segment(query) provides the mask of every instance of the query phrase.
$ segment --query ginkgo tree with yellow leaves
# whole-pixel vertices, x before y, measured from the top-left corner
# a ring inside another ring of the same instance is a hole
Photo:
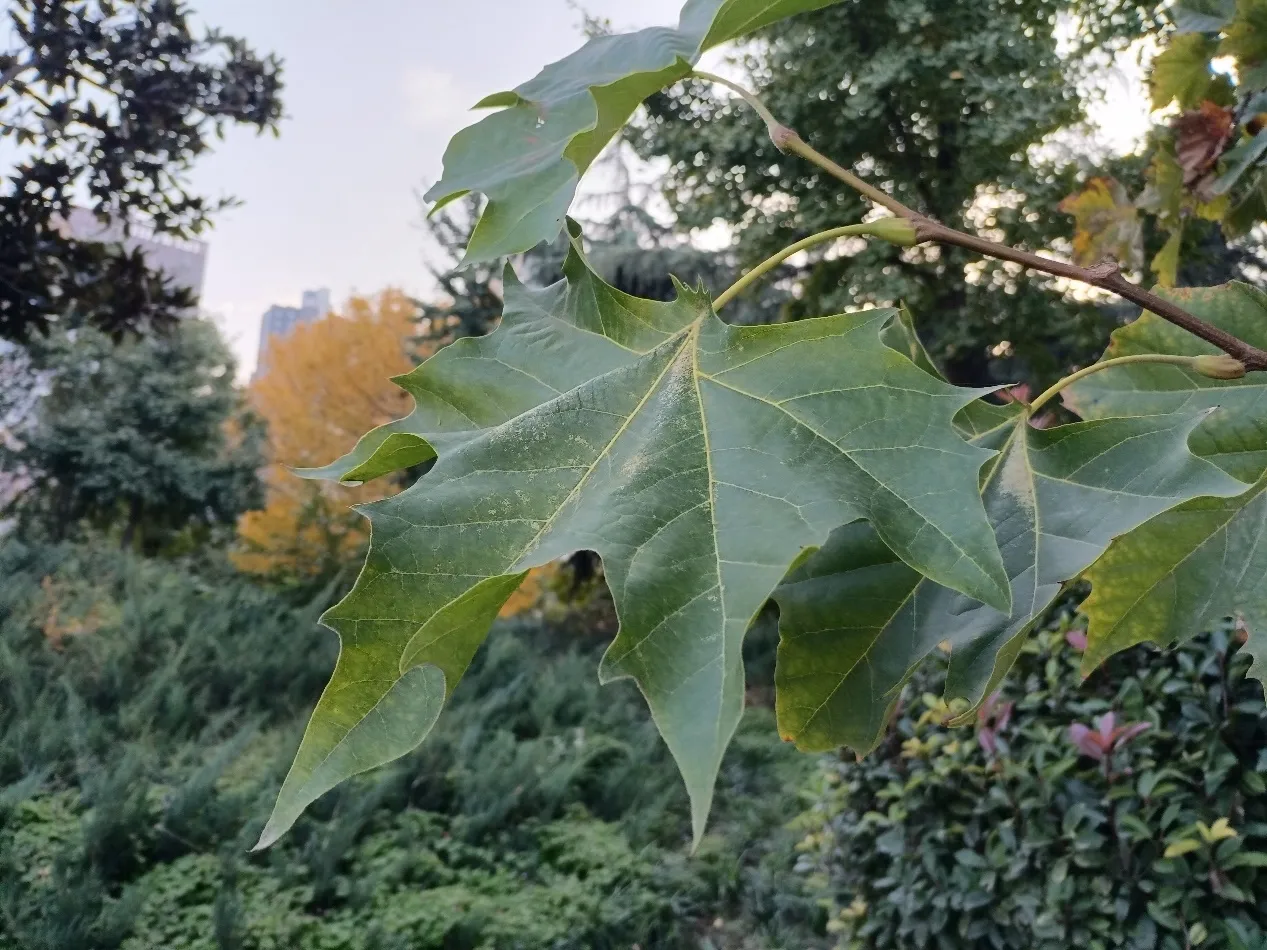
[[[1267,661],[1265,531],[1267,295],[1244,285],[1152,292],[1126,278],[1118,261],[1065,262],[952,229],[905,205],[859,156],[825,156],[813,147],[814,129],[791,130],[751,91],[696,67],[703,53],[787,17],[830,6],[834,0],[688,0],[677,26],[597,37],[514,90],[493,94],[478,104],[491,112],[449,144],[443,178],[427,195],[436,208],[473,192],[486,200],[465,255],[471,264],[517,254],[564,234],[569,248],[560,283],[533,289],[506,268],[502,322],[489,336],[457,341],[396,382],[413,399],[413,411],[368,433],[349,454],[306,475],[361,484],[416,465],[429,468],[410,489],[362,508],[373,529],[368,556],[353,590],[323,618],[341,637],[341,653],[259,843],[273,843],[315,799],[345,778],[405,754],[425,739],[497,616],[529,571],[583,549],[599,554],[621,626],[598,671],[603,679],[633,678],[684,777],[697,842],[706,826],[718,771],[744,707],[744,634],[771,600],[780,611],[776,701],[779,733],[802,749],[873,749],[907,678],[939,646],[949,652],[945,702],[969,716],[1007,674],[1032,627],[1072,581],[1090,578],[1088,658],[1149,638],[1168,643],[1229,615],[1241,618],[1260,676]],[[587,262],[583,231],[567,217],[580,178],[647,96],[688,77],[717,84],[760,115],[787,162],[808,162],[873,202],[876,213],[800,241],[749,271],[731,288],[681,285],[669,302],[638,299],[607,285]],[[810,247],[860,240],[951,246],[1094,287],[1140,306],[1146,315],[1118,333],[1107,356],[1022,404],[947,383],[922,347],[915,326],[938,316],[880,307],[761,327],[726,323],[729,305],[791,256]],[[1035,425],[1061,399],[1082,421]]]
[[[263,474],[267,492],[265,508],[245,514],[238,523],[239,547],[230,555],[239,569],[264,576],[306,578],[329,576],[362,551],[368,538],[368,525],[348,506],[376,500],[391,492],[388,480],[358,487],[304,480],[293,474],[291,467],[312,466],[348,449],[365,430],[388,421],[408,408],[408,398],[389,378],[412,370],[418,306],[402,292],[390,289],[372,298],[352,298],[340,311],[314,323],[299,325],[290,334],[272,341],[267,364],[251,383],[248,394],[252,407],[268,425],[268,465]]]

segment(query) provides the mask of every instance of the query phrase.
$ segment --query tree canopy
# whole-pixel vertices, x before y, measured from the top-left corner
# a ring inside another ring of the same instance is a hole
[[[1111,0],[983,0],[968,4],[952,0],[849,0],[771,27],[742,49],[739,65],[782,123],[800,132],[821,152],[856,166],[861,174],[916,210],[953,226],[1031,248],[1058,247],[1073,229],[1055,205],[1076,186],[1080,163],[1042,146],[1058,134],[1068,135],[1085,116],[1088,72],[1132,38],[1156,27],[1151,4]],[[1092,359],[1113,326],[1098,307],[1066,298],[1052,282],[1033,277],[1020,281],[1011,265],[985,262],[956,248],[906,249],[860,242],[830,254],[820,251],[796,271],[799,293],[786,312],[793,319],[864,304],[904,303],[921,316],[931,351],[955,382],[977,384],[1056,376],[1066,367]],[[670,161],[666,192],[681,227],[705,229],[722,220],[732,228],[744,262],[757,262],[794,240],[864,215],[869,204],[814,166],[783,156],[769,140],[762,120],[723,90],[690,80],[648,100],[648,117],[631,131],[641,155]],[[1062,17],[1079,17],[1080,35],[1063,51],[1056,26]],[[1128,161],[1120,174],[1139,174]]]
[[[224,203],[191,192],[188,173],[231,124],[275,131],[282,114],[280,62],[274,56],[260,56],[241,38],[192,25],[192,9],[182,0],[16,0],[10,5],[11,43],[0,56],[0,141],[14,153],[13,163],[0,181],[0,338],[21,341],[55,326],[92,325],[111,333],[169,322],[191,303],[189,294],[148,269],[142,256],[113,244],[77,241],[63,227],[74,203],[85,200],[104,219],[123,228],[137,225],[184,238],[199,233]]]
[[[327,576],[342,569],[360,552],[368,536],[363,519],[348,506],[383,497],[387,489],[379,484],[355,487],[301,480],[287,466],[313,466],[350,447],[366,428],[385,423],[407,408],[407,399],[388,377],[406,373],[414,366],[409,342],[416,329],[417,304],[399,291],[389,290],[373,298],[354,298],[338,313],[316,322],[297,326],[289,335],[271,342],[267,371],[252,381],[249,392],[250,405],[268,425],[266,484],[268,502],[262,510],[245,513],[238,526],[242,548],[232,556],[237,567],[254,574],[306,578]]]
[[[123,544],[153,551],[172,541],[180,532],[231,526],[240,513],[259,504],[260,425],[246,410],[234,382],[235,362],[213,323],[187,318],[166,333],[115,343],[101,331],[86,329],[54,337],[38,346],[37,363],[47,374],[49,391],[36,410],[32,425],[17,434],[17,444],[6,451],[9,470],[19,467],[30,474],[32,484],[15,502],[22,518],[56,538],[74,536],[82,527],[120,531]]]

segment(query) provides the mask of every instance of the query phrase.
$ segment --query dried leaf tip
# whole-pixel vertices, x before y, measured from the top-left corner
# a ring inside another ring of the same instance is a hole
[[[1192,365],[1196,372],[1208,378],[1223,380],[1230,380],[1245,377],[1247,370],[1245,364],[1230,355],[1204,355],[1193,358]]]

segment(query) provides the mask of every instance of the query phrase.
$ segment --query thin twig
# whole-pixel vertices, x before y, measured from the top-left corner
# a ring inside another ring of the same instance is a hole
[[[785,152],[796,154],[816,164],[875,203],[889,210],[898,216],[914,222],[920,222],[928,219],[881,190],[871,185],[856,175],[820,153],[809,145],[794,131],[784,126],[779,126],[777,131],[772,131],[771,137],[775,145]]]
[[[956,230],[923,215],[868,183],[811,147],[793,130],[779,122],[756,94],[729,80],[697,70],[696,77],[718,83],[735,92],[753,107],[766,123],[774,144],[782,150],[803,157],[877,204],[914,224],[920,243],[929,242],[965,248],[987,257],[1019,264],[1031,270],[1069,279],[1105,290],[1132,302],[1204,340],[1243,363],[1248,371],[1267,371],[1267,352],[1251,345],[1126,279],[1117,264],[1109,261],[1090,267],[1082,267],[1044,257]]]
[[[914,222],[921,240],[963,247],[993,258],[1017,263],[1029,269],[1073,280],[1103,289],[1130,301],[1191,333],[1241,361],[1249,371],[1267,370],[1267,353],[1204,321],[1177,305],[1127,280],[1116,263],[1107,261],[1088,268],[1057,261],[961,232],[926,218]]]
[[[23,72],[30,68],[33,64],[29,61],[19,61],[15,58],[14,62],[0,74],[0,92]]]
[[[744,87],[730,80],[715,74],[695,69],[693,75],[702,80],[724,86],[734,92],[750,105],[765,122],[773,137],[774,129],[785,128],[777,120],[771,111],[757,95]]]

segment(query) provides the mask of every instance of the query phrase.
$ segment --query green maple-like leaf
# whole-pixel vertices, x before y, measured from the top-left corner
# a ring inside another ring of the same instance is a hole
[[[999,406],[977,398],[960,410],[953,420],[956,429],[967,439],[976,440],[985,448],[996,451],[1002,443],[992,437],[1014,421],[1024,407],[1015,402]],[[908,357],[917,366],[939,379],[944,379],[917,333],[912,314],[903,306],[895,318],[882,332],[882,338],[887,345]]]
[[[1012,588],[1012,611],[1004,611],[970,600],[918,574],[895,558],[868,525],[851,525],[836,532],[825,547],[800,565],[775,593],[782,620],[775,689],[780,733],[806,751],[821,751],[845,745],[865,753],[878,742],[898,692],[915,667],[943,642],[951,647],[946,699],[978,704],[1009,670],[1032,623],[1057,597],[1063,583],[1083,572],[1118,535],[1197,495],[1236,495],[1245,486],[1188,451],[1188,435],[1207,413],[1178,413],[1168,416],[1087,422],[1046,430],[1034,430],[1023,417],[1010,424],[1008,438],[983,487],[984,503],[999,540]]]
[[[839,0],[688,0],[677,28],[649,28],[634,33],[594,37],[582,49],[547,67],[533,79],[513,90],[488,97],[476,107],[503,108],[454,136],[444,157],[444,176],[425,196],[439,207],[469,192],[485,194],[489,201],[467,247],[465,262],[487,261],[521,252],[559,235],[581,176],[645,98],[688,75],[704,51],[751,33],[780,19],[829,6]]]
[[[1065,404],[1084,419],[1162,414],[1199,409],[1219,409],[1194,432],[1192,446],[1195,453],[1209,459],[1242,481],[1254,482],[1267,467],[1267,374],[1251,374],[1235,381],[1213,380],[1176,365],[1139,364],[1095,373],[1065,391]],[[1158,290],[1159,294],[1254,346],[1267,346],[1267,294],[1245,283],[1233,282],[1219,287]],[[1221,351],[1157,316],[1148,313],[1114,333],[1104,359],[1151,353],[1185,355],[1217,355]]]
[[[1154,60],[1150,77],[1150,86],[1153,109],[1164,109],[1177,99],[1182,109],[1194,108],[1204,99],[1212,81],[1210,61],[1218,52],[1218,42],[1200,33],[1194,32],[1173,36],[1168,45]]]
[[[1234,57],[1242,73],[1249,67],[1257,66],[1267,62],[1267,4],[1259,0],[1237,0],[1235,17],[1224,29],[1225,35],[1218,52],[1222,55]],[[1241,82],[1246,82],[1243,74]]]
[[[593,275],[574,242],[560,285],[531,291],[506,272],[506,314],[497,332],[449,346],[402,381],[419,402],[407,426],[370,441],[338,469],[362,473],[435,455],[434,467],[401,495],[365,507],[373,533],[367,563],[353,591],[323,619],[340,634],[343,649],[261,842],[274,841],[310,802],[339,779],[396,757],[421,740],[435,718],[441,691],[452,692],[498,611],[527,570],[584,548],[599,553],[622,626],[602,665],[602,678],[634,677],[686,780],[697,838],[702,833],[720,760],[743,711],[741,644],[748,626],[793,563],[841,525],[864,518],[910,568],[973,597],[1009,610],[1008,578],[977,491],[979,470],[992,453],[963,441],[951,421],[980,392],[956,388],[922,370],[884,341],[896,311],[875,310],[772,326],[732,327],[717,319],[706,294],[684,289],[668,304],[620,294]]]
[[[1227,195],[1250,170],[1259,168],[1262,158],[1267,152],[1267,131],[1263,131],[1242,142],[1222,155],[1224,171],[1211,185],[1211,192],[1216,195]]]
[[[1167,513],[1120,539],[1087,573],[1093,592],[1083,606],[1089,622],[1084,668],[1088,673],[1113,652],[1147,641],[1167,644],[1191,637],[1225,617],[1239,616],[1249,632],[1255,676],[1267,677],[1267,587],[1262,581],[1267,565],[1267,381],[1256,373],[1237,380],[1215,381],[1171,365],[1137,364],[1098,372],[1071,389],[1066,399],[1075,410],[1087,416],[1124,415],[1146,416],[1204,407],[1220,407],[1193,432],[1193,450],[1254,487],[1239,497],[1198,499]],[[1267,345],[1267,294],[1245,284],[1233,283],[1218,287],[1168,291],[1164,294],[1201,318],[1257,346]],[[1115,332],[1107,357],[1144,352],[1200,355],[1217,353],[1211,346],[1153,315],[1149,314]]]

